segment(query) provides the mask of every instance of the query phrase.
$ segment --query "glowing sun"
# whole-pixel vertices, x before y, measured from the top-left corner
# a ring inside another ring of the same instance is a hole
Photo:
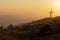
[[[58,3],[56,5],[60,7],[60,2],[56,2]]]
[[[60,0],[56,1],[55,0],[54,5],[60,7]]]

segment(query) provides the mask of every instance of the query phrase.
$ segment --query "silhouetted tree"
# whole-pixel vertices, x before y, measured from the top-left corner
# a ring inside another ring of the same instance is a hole
[[[3,27],[0,27],[0,30],[3,30]]]
[[[3,26],[1,24],[0,29],[0,34],[4,33],[3,32]]]
[[[14,29],[14,26],[11,24],[6,28],[10,29]]]

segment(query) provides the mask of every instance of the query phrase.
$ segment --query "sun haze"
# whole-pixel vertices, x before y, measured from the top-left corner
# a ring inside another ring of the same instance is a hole
[[[60,14],[59,15],[60,11],[59,12],[60,9],[59,8],[60,4],[59,0],[0,0],[0,24],[2,24],[6,25],[12,23],[13,24],[17,24],[21,23],[30,22],[36,20],[38,20],[42,18],[49,17],[49,12],[51,8],[52,8],[52,9],[54,13],[53,17],[54,16],[59,16]],[[55,6],[55,4],[56,4],[56,5]],[[57,10],[58,10],[58,11],[57,12]]]

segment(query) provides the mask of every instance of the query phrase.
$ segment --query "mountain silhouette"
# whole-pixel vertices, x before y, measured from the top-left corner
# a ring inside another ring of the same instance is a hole
[[[46,18],[35,21],[34,21],[20,25],[14,26],[11,24],[5,29],[0,28],[0,36],[1,36],[0,40],[53,40],[57,39],[55,40],[60,40],[60,16],[56,17],[51,19],[52,18]]]
[[[55,30],[56,29],[58,28],[56,27],[60,27],[60,16],[56,17],[51,19],[52,18],[46,18],[35,21],[34,21],[27,23],[26,23],[22,25],[20,25],[16,26],[20,28],[20,29],[31,30],[38,30],[42,28],[42,26],[43,28],[45,24],[49,24],[51,27],[51,28]]]

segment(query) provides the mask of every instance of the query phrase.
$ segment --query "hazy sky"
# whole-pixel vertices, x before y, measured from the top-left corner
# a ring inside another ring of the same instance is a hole
[[[60,9],[59,6],[56,5],[54,5],[57,4],[58,1],[60,1],[60,0],[0,0],[0,24],[7,25],[11,23],[13,24],[19,24],[20,23],[30,22],[30,21],[42,19],[41,18],[49,17],[49,12],[52,7],[52,9],[54,12],[53,12],[54,13],[54,16],[59,16],[60,11],[59,12]],[[58,11],[57,10],[58,10]]]

